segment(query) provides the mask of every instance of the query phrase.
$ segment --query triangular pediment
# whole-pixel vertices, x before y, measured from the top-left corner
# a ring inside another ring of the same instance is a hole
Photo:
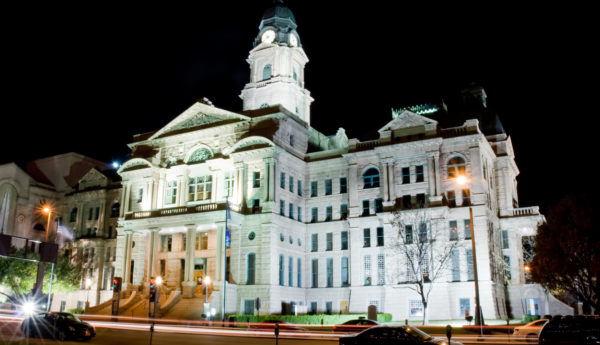
[[[203,103],[197,102],[174,119],[168,124],[150,137],[149,140],[176,134],[197,128],[200,128],[228,121],[239,121],[250,120],[249,117],[211,106]]]
[[[378,131],[380,133],[390,131],[406,129],[415,128],[422,128],[427,131],[431,129],[436,127],[438,122],[424,116],[406,110],[400,114],[395,118],[384,126]]]
[[[80,187],[85,186],[82,188],[87,188],[95,186],[106,186],[108,183],[108,178],[98,170],[92,167],[79,181]]]

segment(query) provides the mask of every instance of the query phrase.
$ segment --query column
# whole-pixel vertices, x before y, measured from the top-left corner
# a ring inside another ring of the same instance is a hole
[[[265,158],[266,168],[266,173],[267,175],[265,179],[266,187],[266,201],[275,201],[275,193],[276,189],[275,184],[275,160],[271,157],[266,159]]]
[[[433,194],[437,196],[442,193],[441,186],[440,187],[441,173],[439,163],[439,153],[436,152],[434,158],[434,164],[433,166],[434,170],[433,175],[435,178],[435,194]]]
[[[125,207],[126,193],[128,183],[124,183],[122,187],[121,197],[120,204],[120,208],[119,212],[120,216],[123,216],[125,211]]]
[[[244,168],[244,164],[242,163],[236,163],[235,168],[235,177],[234,181],[235,185],[235,190],[234,199],[236,203],[237,204],[241,206],[242,205],[243,193],[244,178],[243,174]]]
[[[156,208],[163,208],[164,203],[165,187],[165,182],[166,184],[165,177],[166,179],[165,174],[166,173],[162,172],[160,174],[158,186],[157,201]]]
[[[349,203],[348,208],[349,206],[349,217],[357,217],[360,213],[358,202],[358,190],[357,171],[357,167],[356,163],[351,162],[353,163],[349,163],[348,174],[348,185]],[[311,182],[307,182],[307,184]]]
[[[395,160],[390,160],[388,166],[388,170],[389,168],[388,175],[389,185],[390,201],[394,202],[396,198],[395,187],[395,177],[394,173],[395,167]]]
[[[389,201],[389,191],[390,189],[388,177],[388,171],[389,165],[388,161],[384,161],[382,164],[383,167],[382,172],[382,183],[384,188],[383,193],[383,197],[384,195],[383,201],[385,202]]]
[[[186,233],[186,248],[185,265],[184,280],[182,283],[182,298],[192,298],[195,289],[196,283],[194,279],[195,246],[196,230],[196,225],[192,224],[188,225],[185,225]]]
[[[131,182],[128,182],[125,188],[126,189],[124,197],[124,202],[125,206],[124,207],[124,212],[121,214],[123,215],[131,210],[130,206],[131,196]]]
[[[131,261],[131,251],[132,235],[132,230],[124,230],[125,242],[124,255],[123,262],[123,266],[122,273],[123,271],[122,283],[124,289],[129,285],[129,281]]]
[[[160,230],[159,228],[151,228],[148,234],[148,245],[147,249],[148,257],[147,268],[146,273],[147,271],[148,278],[156,276],[155,271],[156,264],[156,260],[157,256],[156,257],[158,242],[159,242],[158,238],[158,234]]]

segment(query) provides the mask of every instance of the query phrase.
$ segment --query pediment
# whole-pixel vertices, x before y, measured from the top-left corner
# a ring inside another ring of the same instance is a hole
[[[245,149],[251,149],[265,147],[272,147],[276,146],[272,141],[264,137],[256,136],[252,136],[243,139],[239,141],[232,146],[225,150],[224,149],[224,154],[228,155],[235,152],[242,151]]]
[[[85,185],[86,187],[97,186],[103,186],[107,185],[108,181],[108,179],[105,175],[100,172],[95,168],[91,168],[79,181],[80,185]]]
[[[185,131],[220,123],[227,121],[236,120],[241,121],[250,119],[249,117],[224,110],[213,106],[198,102],[197,102],[164,127],[151,136],[149,139],[154,139],[180,133]]]
[[[399,130],[420,127],[426,130],[436,127],[438,122],[436,121],[421,115],[419,115],[410,111],[406,110],[400,114],[394,119],[381,128],[378,132],[380,133],[388,131]]]

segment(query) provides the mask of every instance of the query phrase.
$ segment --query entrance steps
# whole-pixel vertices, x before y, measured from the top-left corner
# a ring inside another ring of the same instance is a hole
[[[180,299],[165,315],[161,315],[162,318],[170,319],[193,320],[202,320],[202,315],[204,312],[205,295],[194,295],[194,298],[184,299]],[[210,295],[208,301],[211,301]]]

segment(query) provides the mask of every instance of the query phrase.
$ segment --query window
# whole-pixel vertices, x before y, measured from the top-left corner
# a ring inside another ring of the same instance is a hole
[[[424,166],[422,165],[418,165],[415,167],[416,175],[416,181],[414,182],[424,182]]]
[[[285,256],[281,255],[279,257],[279,285],[283,286],[284,284],[284,257]]]
[[[341,234],[341,250],[347,250],[348,248],[348,231],[342,231]]]
[[[294,219],[294,205],[291,203],[289,203],[289,217],[290,219]]]
[[[414,317],[423,316],[423,305],[421,300],[409,300],[409,315],[410,317]]]
[[[341,260],[341,287],[345,287],[349,286],[349,272],[348,257],[342,257]]]
[[[78,210],[77,208],[73,208],[71,211],[70,216],[70,222],[76,222],[77,218],[77,214]]]
[[[267,80],[271,78],[272,74],[272,68],[271,64],[266,64],[263,68],[263,80]]]
[[[460,298],[459,301],[460,311],[460,315],[461,317],[465,317],[469,315],[471,315],[470,312],[470,298]]]
[[[331,195],[332,193],[332,180],[330,179],[326,179],[325,182],[325,195]]]
[[[302,222],[302,207],[300,206],[298,206],[297,219],[300,222]]]
[[[283,216],[284,214],[285,216],[285,200],[279,200],[279,214]]]
[[[289,191],[293,193],[294,191],[294,180],[293,176],[289,176]]]
[[[326,206],[326,216],[325,221],[331,221],[332,219],[332,206]]]
[[[419,242],[422,243],[427,242],[428,238],[428,232],[427,225],[425,222],[421,222],[419,225]]]
[[[384,285],[385,283],[385,258],[384,254],[378,254],[377,259],[378,282],[378,285]]]
[[[311,181],[311,192],[310,196],[312,197],[316,197],[318,193],[318,181]]]
[[[325,301],[325,314],[331,315],[332,313],[332,303],[331,301],[327,301],[326,303]]]
[[[326,279],[327,287],[329,288],[333,287],[333,258],[327,258],[326,265]]]
[[[364,285],[366,286],[370,286],[372,281],[371,280],[371,259],[370,255],[366,255],[364,256],[363,267]]]
[[[88,220],[92,220],[93,216],[93,208],[90,208],[88,214]]]
[[[379,171],[375,168],[369,168],[363,175],[363,188],[374,188],[379,187]]]
[[[120,203],[116,202],[111,207],[111,211],[110,216],[111,218],[118,217],[119,217],[120,207]]]
[[[474,279],[474,273],[473,262],[472,249],[468,248],[469,249],[466,249],[467,271],[467,276],[469,281],[473,281]]]
[[[94,219],[97,220],[99,219],[99,209],[101,208],[97,207],[95,209],[95,215]]]
[[[374,200],[375,206],[375,213],[379,213],[383,212],[383,199],[379,198],[378,198]]]
[[[511,280],[511,269],[510,260],[510,256],[505,255],[503,256],[504,260],[504,267],[505,277],[507,280]]]
[[[258,199],[253,199],[252,208],[252,213],[255,214],[260,212],[260,200]]]
[[[302,196],[302,182],[303,181],[299,180],[297,182],[297,192],[298,196]]]
[[[318,233],[317,235],[316,233],[311,235],[311,251],[313,252],[317,252],[318,250]]]
[[[255,274],[256,254],[254,253],[249,253],[247,257],[247,279],[246,284],[249,285],[254,285],[255,283]]]
[[[255,300],[253,299],[245,299],[244,302],[244,309],[243,314],[246,315],[254,315]]]
[[[280,174],[280,187],[283,189],[285,189],[285,174],[286,173],[282,172]]]
[[[453,248],[451,251],[451,265],[452,281],[455,282],[460,281],[460,261],[459,252],[458,248]]]
[[[409,184],[410,182],[410,168],[408,167],[403,167],[401,171],[402,184]]]
[[[347,204],[341,204],[340,207],[340,219],[342,220],[346,220],[348,217],[348,209]]]
[[[347,193],[347,178],[345,177],[341,177],[340,180],[340,193]]]
[[[331,233],[327,233],[326,236],[326,251],[332,251],[333,249],[333,234]]]
[[[318,220],[318,209],[317,207],[313,207],[312,209],[311,207],[311,223],[316,223]]]
[[[471,191],[467,189],[464,189],[462,190],[463,206],[467,206],[471,205]]]
[[[384,228],[382,227],[377,227],[376,232],[377,230],[377,246],[381,247],[384,246]]]
[[[205,175],[207,176],[196,177],[192,177],[188,179],[188,201],[192,202],[195,201],[210,200],[212,196],[212,175]]]
[[[465,160],[461,157],[456,156],[450,159],[447,164],[448,172],[448,178],[455,178],[459,176],[464,176],[465,174]]]
[[[172,180],[167,182],[166,191],[165,204],[175,204],[177,199],[177,182],[176,180]]]
[[[501,235],[502,233],[502,249],[507,249],[509,248],[509,244],[508,231],[506,230],[502,230]]]
[[[470,219],[464,219],[464,236],[465,240],[471,239],[471,226]]]
[[[260,173],[259,171],[255,171],[253,174],[253,188],[259,188],[260,186]]]
[[[301,273],[302,271],[301,266],[302,268],[301,259],[302,258],[298,258],[297,261],[297,287],[300,288],[302,287],[302,278],[301,280],[302,275]]]
[[[318,260],[319,259],[315,258],[313,259],[312,260],[312,276],[311,287],[313,288],[317,288],[318,286]]]
[[[456,207],[456,201],[455,192],[453,191],[448,191],[447,194],[447,198],[448,206],[451,207]]]
[[[404,195],[402,198],[403,209],[411,209],[412,207],[412,196],[410,195]]]
[[[363,200],[362,203],[362,216],[369,216],[370,212],[370,204],[369,200]]]
[[[143,188],[139,188],[138,191],[137,195],[137,199],[136,202],[138,203],[142,203],[143,199]]]
[[[363,231],[363,247],[370,247],[370,228],[364,228]]]
[[[288,260],[288,286],[292,287],[293,285],[293,258],[290,256]]]
[[[310,302],[309,314],[316,314],[317,312],[317,302]]]
[[[416,203],[417,208],[424,208],[426,205],[426,201],[425,194],[421,193],[420,193],[416,195]]]
[[[289,143],[292,148],[294,145],[294,135],[292,134],[290,134],[289,139]]]
[[[413,242],[413,230],[412,225],[405,225],[405,244],[412,244]]]
[[[449,222],[449,239],[452,241],[457,241],[458,239],[458,227],[457,222],[456,220],[452,220],[450,221]]]
[[[233,185],[234,181],[232,172],[226,172],[224,175],[224,196],[229,197],[233,196]]]

